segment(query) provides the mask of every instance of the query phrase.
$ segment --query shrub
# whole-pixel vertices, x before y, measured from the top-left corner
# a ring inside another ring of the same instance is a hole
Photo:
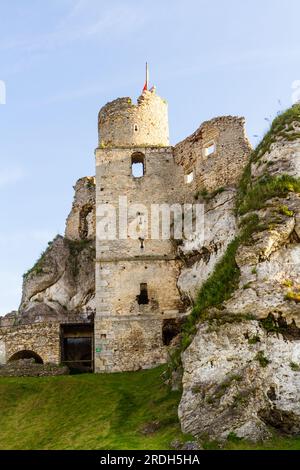
[[[248,341],[249,344],[252,345],[256,344],[260,342],[260,337],[258,335],[254,335],[254,336],[249,338]]]
[[[264,368],[268,366],[268,365],[271,361],[266,358],[263,351],[260,351],[256,354],[255,359],[255,360],[259,362],[260,366]]]

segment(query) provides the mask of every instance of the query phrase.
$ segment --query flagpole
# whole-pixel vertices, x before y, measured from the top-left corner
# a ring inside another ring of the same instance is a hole
[[[146,61],[146,88],[148,91],[149,76],[148,64]]]

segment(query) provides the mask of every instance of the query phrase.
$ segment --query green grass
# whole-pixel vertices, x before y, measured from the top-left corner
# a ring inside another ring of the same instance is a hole
[[[291,141],[293,141],[300,138],[299,133],[293,130],[292,125],[295,122],[300,122],[300,104],[296,104],[285,111],[279,114],[273,121],[270,130],[266,134],[260,143],[256,148],[253,155],[253,161],[259,160],[265,153],[269,151],[272,144],[278,140],[278,138],[282,138]]]
[[[152,370],[117,374],[93,374],[40,378],[0,378],[0,414],[1,418],[0,435],[0,449],[151,449],[168,449],[172,440],[176,438],[184,441],[188,438],[181,434],[177,414],[180,392],[172,392],[162,381],[163,366]],[[154,421],[159,421],[160,427],[156,432],[146,435],[141,432],[144,426]]]
[[[259,362],[260,366],[264,368],[268,366],[269,365],[271,361],[267,358],[265,356],[263,351],[258,351],[258,352],[255,357],[255,360]]]
[[[189,333],[197,321],[201,319],[201,315],[203,315],[207,308],[217,306],[229,298],[237,286],[239,278],[239,270],[236,264],[235,259],[236,252],[239,245],[239,240],[237,237],[229,244],[225,254],[217,264],[212,274],[203,285],[199,292],[195,302],[195,304],[191,314],[184,328],[185,333]]]
[[[0,378],[0,414],[1,418],[0,435],[0,450],[60,450],[65,449],[74,450],[79,449],[94,450],[165,450],[170,448],[170,443],[176,439],[183,442],[194,438],[182,434],[177,416],[177,411],[181,393],[172,391],[161,381],[165,367],[159,367],[153,370],[114,374],[90,374],[54,377],[24,378]],[[300,437],[283,437],[276,434],[270,441],[254,444],[234,437],[233,432],[223,448],[237,450],[300,449]],[[143,434],[144,427],[151,422],[159,422],[159,428],[150,434]],[[220,449],[218,442],[203,442],[204,449]],[[239,375],[233,375],[230,380],[240,381]],[[221,395],[226,384],[220,390]]]
[[[234,435],[230,436],[228,440],[223,448],[225,450],[300,450],[300,436],[292,437],[288,437],[274,434],[273,438],[267,441],[256,443],[252,443],[242,439],[234,438]],[[205,450],[216,450],[220,449],[220,448],[217,442],[206,442],[203,446]]]
[[[293,192],[300,193],[300,178],[295,178],[288,175],[284,175],[277,177],[272,177],[267,175],[250,187],[248,187],[248,191],[245,193],[239,193],[237,212],[240,216],[250,211],[262,209],[265,205],[266,201],[274,197],[286,197],[289,192]],[[279,209],[283,209],[281,205]],[[287,215],[291,216],[290,213]]]

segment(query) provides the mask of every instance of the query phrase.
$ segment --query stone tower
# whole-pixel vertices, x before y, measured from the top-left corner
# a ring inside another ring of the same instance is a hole
[[[171,240],[151,236],[151,227],[150,216],[152,204],[169,204],[178,203],[178,196],[183,179],[183,170],[174,162],[173,149],[169,145],[168,114],[166,101],[157,96],[155,91],[144,91],[138,99],[137,104],[133,104],[130,98],[121,98],[105,105],[99,112],[99,144],[96,150],[96,192],[97,216],[96,267],[95,365],[95,372],[135,370],[152,367],[167,360],[167,348],[183,308],[176,282],[179,274],[179,262],[176,258],[174,244]],[[102,235],[103,208],[107,207],[107,214],[112,208],[116,208],[116,219],[121,219],[120,198],[128,203],[128,226],[134,227],[134,236],[128,236],[117,224],[116,235],[104,240]]]

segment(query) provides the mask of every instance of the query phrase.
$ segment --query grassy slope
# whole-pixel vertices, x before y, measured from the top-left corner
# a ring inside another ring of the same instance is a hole
[[[152,370],[130,373],[97,375],[93,374],[47,378],[0,378],[0,449],[148,449],[168,449],[171,441],[177,437],[182,438],[177,416],[177,409],[180,393],[171,391],[162,383],[161,374],[164,369],[160,367]],[[159,419],[162,427],[153,434],[143,435],[140,431],[145,424]]]
[[[0,449],[96,449],[100,450],[123,449],[168,449],[172,440],[177,439],[184,441],[189,437],[181,433],[177,415],[177,409],[180,396],[180,392],[172,392],[162,383],[161,374],[164,368],[160,367],[153,370],[129,373],[97,375],[93,374],[43,378],[0,378]],[[227,443],[224,449],[300,449],[300,438],[287,438],[275,436],[272,441],[256,445],[234,440]],[[155,433],[144,435],[141,431],[144,424],[159,420],[162,426]],[[218,449],[218,443],[205,443],[204,449]]]

